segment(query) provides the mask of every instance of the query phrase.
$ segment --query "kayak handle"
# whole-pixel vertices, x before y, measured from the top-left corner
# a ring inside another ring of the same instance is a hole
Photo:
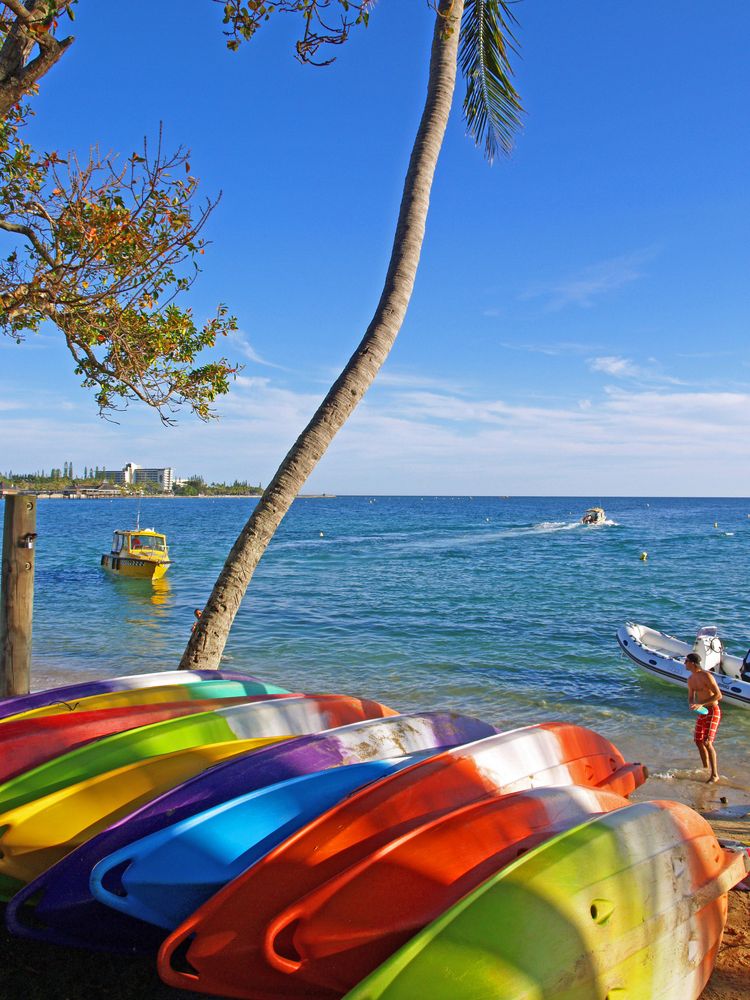
[[[122,901],[127,899],[128,894],[123,877],[134,861],[131,857],[124,858],[113,855],[96,864],[92,869],[89,879],[90,890],[95,897],[101,901],[116,908],[122,908]]]
[[[263,949],[265,957],[269,964],[278,971],[287,974],[297,973],[302,967],[304,963],[303,957],[299,953],[293,943],[292,936],[289,931],[304,915],[304,909],[299,903],[288,908],[278,915],[267,925],[263,943]],[[281,954],[280,946],[288,953]],[[284,937],[283,945],[280,939],[283,933]],[[289,955],[288,951],[293,951],[294,956]]]

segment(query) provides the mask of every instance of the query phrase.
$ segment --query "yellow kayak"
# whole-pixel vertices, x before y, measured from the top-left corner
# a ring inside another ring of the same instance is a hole
[[[229,741],[176,751],[126,765],[66,787],[0,814],[0,875],[22,884],[36,877],[82,843],[147,802],[222,761],[289,738],[289,736],[261,738]],[[0,893],[7,883],[3,878]]]

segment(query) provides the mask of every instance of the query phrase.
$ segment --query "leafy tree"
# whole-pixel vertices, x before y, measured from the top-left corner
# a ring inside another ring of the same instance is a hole
[[[466,80],[464,112],[470,134],[491,160],[499,149],[508,150],[522,111],[510,77],[509,48],[513,46],[512,26],[514,18],[505,0],[440,0],[434,4],[435,19],[426,101],[408,167],[392,251],[381,297],[371,322],[355,352],[278,469],[231,550],[181,660],[181,669],[217,668],[236,613],[259,560],[302,485],[375,378],[399,332],[411,296],[423,240],[433,177],[449,116],[459,63]],[[226,25],[237,45],[249,38],[274,11],[302,12],[305,32],[297,44],[297,57],[310,62],[322,44],[343,42],[352,24],[365,23],[371,3],[344,0],[285,0],[266,6],[251,0],[229,0],[224,4]],[[336,30],[323,21],[323,11],[338,6],[341,22]]]
[[[77,0],[3,0],[3,9],[0,13],[0,36],[2,40],[0,47],[0,115],[5,116],[26,95],[34,91],[40,80],[55,64],[74,41],[73,36],[57,39],[58,19],[65,13],[72,21]]]
[[[181,147],[169,155],[163,149],[161,131],[153,149],[147,145],[124,160],[93,148],[87,161],[53,152],[37,153],[23,136],[31,111],[25,96],[35,93],[39,81],[72,44],[72,36],[57,40],[58,17],[72,14],[76,0],[6,0],[0,18],[0,225],[12,249],[0,258],[0,332],[19,341],[49,320],[61,331],[83,385],[95,390],[100,412],[105,415],[137,398],[155,408],[167,424],[176,410],[186,404],[200,419],[210,418],[212,401],[227,391],[236,368],[225,359],[201,364],[197,356],[237,326],[223,304],[208,322],[197,323],[190,309],[176,303],[195,281],[206,243],[200,234],[216,201],[196,205],[197,179],[191,174],[188,152]]]

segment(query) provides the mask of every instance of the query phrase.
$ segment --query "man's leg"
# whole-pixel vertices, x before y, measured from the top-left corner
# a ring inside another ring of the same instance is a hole
[[[696,740],[696,745],[698,749],[703,767],[709,769],[711,765],[706,743],[702,741]]]
[[[710,775],[708,781],[710,783],[718,782],[719,776],[716,751],[712,742],[706,742],[705,748],[708,759],[708,765],[710,768]]]

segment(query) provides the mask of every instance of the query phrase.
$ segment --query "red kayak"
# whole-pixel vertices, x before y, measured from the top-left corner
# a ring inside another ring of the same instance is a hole
[[[137,705],[76,713],[44,716],[5,722],[0,729],[0,783],[81,745],[106,736],[182,716],[260,701],[300,696],[291,694],[262,694],[248,697],[209,699]]]
[[[159,954],[159,973],[169,985],[228,996],[260,998],[297,995],[336,996],[341,990],[314,989],[279,969],[277,960],[268,961],[268,939],[277,918],[302,897],[408,832],[471,803],[496,799],[498,795],[543,786],[581,785],[626,795],[645,781],[646,771],[641,764],[627,764],[612,743],[590,730],[564,723],[548,723],[503,733],[443,752],[373,784],[352,795],[298,831],[204,904],[166,940]],[[273,938],[273,954],[298,959],[288,949],[289,933]]]

